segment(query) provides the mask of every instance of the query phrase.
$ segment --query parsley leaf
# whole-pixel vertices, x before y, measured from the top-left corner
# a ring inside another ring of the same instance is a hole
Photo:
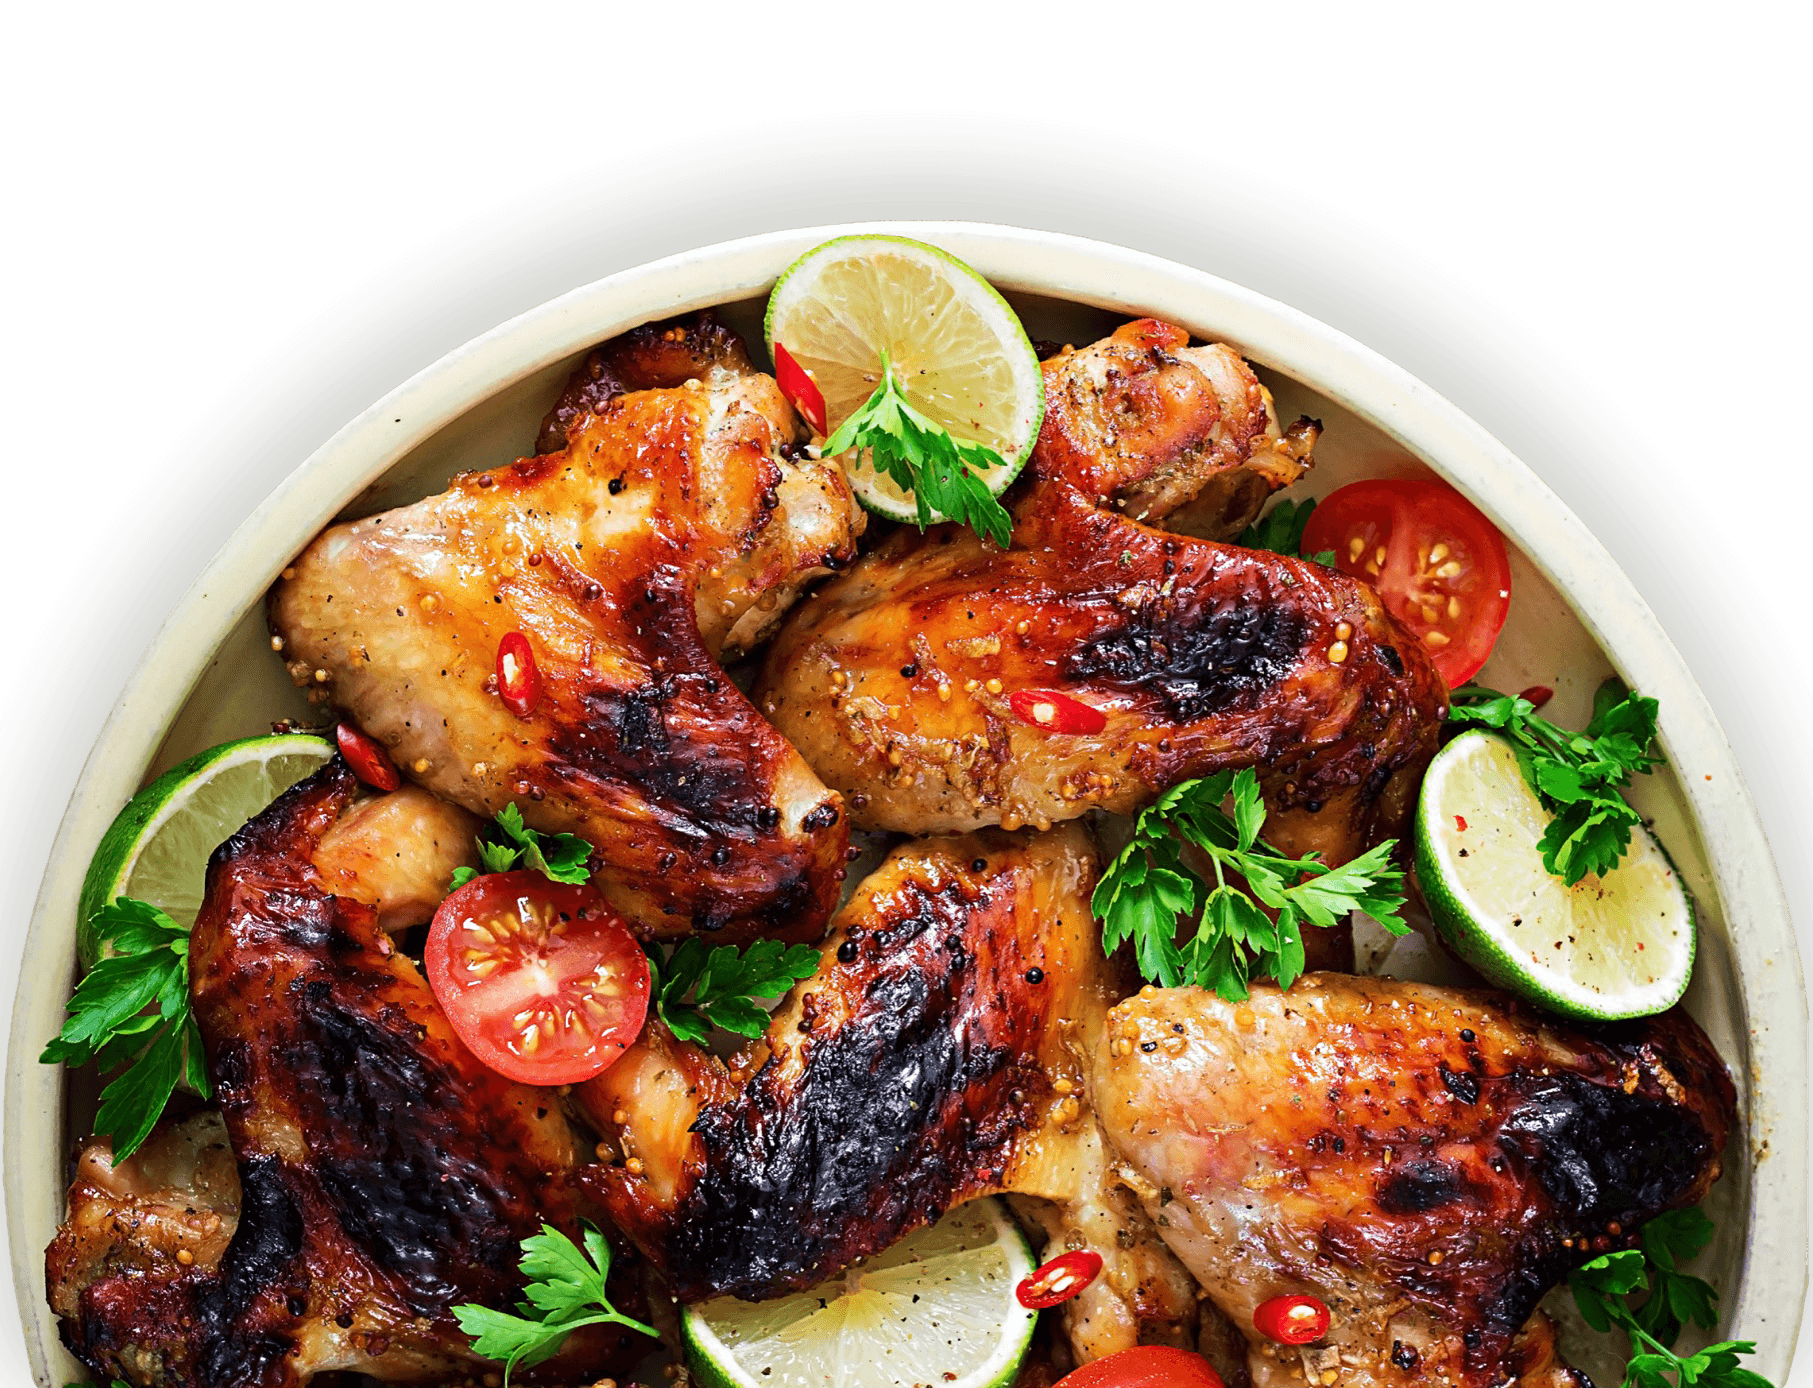
[[[95,926],[98,939],[113,948],[82,979],[68,1005],[69,1019],[41,1053],[40,1063],[79,1066],[95,1060],[102,1075],[115,1074],[102,1092],[94,1130],[113,1139],[115,1162],[126,1160],[147,1139],[179,1081],[185,1079],[203,1098],[210,1097],[199,1033],[189,1008],[189,930],[153,905],[122,896],[99,911]]]
[[[1328,567],[1334,567],[1336,557],[1332,551],[1320,551],[1313,555],[1302,555],[1301,549],[1304,532],[1317,503],[1312,497],[1297,501],[1282,499],[1239,535],[1234,543],[1243,547],[1268,551],[1292,557],[1303,557]]]
[[[1682,1357],[1672,1350],[1684,1323],[1691,1321],[1709,1330],[1716,1325],[1717,1294],[1705,1281],[1679,1271],[1679,1264],[1698,1254],[1712,1236],[1713,1224],[1697,1207],[1668,1212],[1649,1222],[1643,1229],[1640,1248],[1623,1250],[1594,1258],[1570,1274],[1569,1285],[1581,1314],[1591,1327],[1604,1333],[1616,1327],[1625,1331],[1633,1351],[1622,1388],[1771,1388],[1767,1380],[1740,1365],[1739,1356],[1755,1352],[1753,1341],[1723,1341]],[[1627,1297],[1644,1290],[1648,1297],[1633,1309]]]
[[[591,878],[587,865],[593,851],[591,845],[581,837],[570,833],[548,834],[527,827],[517,806],[512,803],[505,806],[495,817],[494,824],[504,837],[502,843],[481,837],[476,842],[483,874],[509,872],[519,866],[540,871],[552,881],[570,884],[584,884]],[[449,890],[457,890],[481,875],[481,871],[462,865],[454,870]]]
[[[1619,794],[1635,774],[1647,773],[1663,761],[1655,749],[1658,701],[1638,695],[1613,678],[1596,691],[1594,713],[1584,732],[1570,732],[1537,716],[1532,702],[1470,684],[1452,694],[1449,721],[1495,728],[1513,741],[1524,776],[1553,817],[1539,842],[1546,870],[1571,886],[1590,874],[1605,874],[1618,865],[1629,849],[1632,829],[1642,818]]]
[[[583,1229],[584,1250],[558,1230],[544,1223],[541,1233],[523,1240],[519,1269],[527,1281],[519,1316],[469,1303],[452,1308],[461,1330],[473,1338],[473,1350],[481,1356],[505,1363],[504,1384],[517,1364],[534,1366],[556,1355],[573,1329],[596,1324],[619,1324],[656,1338],[656,1329],[614,1310],[605,1291],[612,1256],[604,1237],[588,1223]]]
[[[1139,971],[1146,979],[1170,987],[1186,983],[1213,989],[1230,1002],[1244,999],[1252,976],[1269,974],[1287,989],[1304,970],[1303,928],[1336,926],[1354,909],[1363,910],[1395,935],[1409,931],[1402,918],[1404,872],[1391,861],[1392,840],[1332,870],[1315,857],[1290,860],[1259,838],[1266,814],[1255,773],[1249,769],[1186,782],[1167,792],[1137,816],[1132,839],[1103,874],[1092,898],[1092,910],[1102,924],[1104,950],[1110,953],[1131,939]],[[1216,877],[1213,887],[1182,859],[1185,842],[1207,854]],[[1195,929],[1180,946],[1177,937],[1179,916],[1196,915]],[[1232,816],[1220,807],[1231,795]]]
[[[751,1040],[764,1034],[769,1014],[752,1000],[779,998],[797,982],[812,977],[820,963],[820,952],[807,944],[785,945],[778,940],[758,940],[740,951],[730,944],[708,949],[697,937],[685,940],[663,959],[658,946],[647,945],[652,975],[651,994],[660,1017],[679,1040],[704,1043],[713,1025]]]
[[[822,454],[828,458],[855,448],[867,450],[867,465],[915,495],[918,529],[923,530],[940,518],[972,527],[1002,549],[1008,548],[1013,520],[977,473],[983,469],[1006,466],[1003,457],[985,445],[957,437],[912,407],[896,382],[887,355],[883,351],[881,381],[870,398],[823,443]]]

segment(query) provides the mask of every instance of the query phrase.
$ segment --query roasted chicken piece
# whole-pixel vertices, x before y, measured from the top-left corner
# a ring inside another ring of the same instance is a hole
[[[515,802],[532,828],[580,833],[600,852],[599,887],[644,933],[819,936],[836,902],[848,832],[839,802],[719,668],[718,657],[755,641],[810,578],[850,561],[862,519],[839,467],[793,454],[798,423],[771,378],[753,371],[735,335],[702,316],[640,329],[595,353],[555,410],[571,431],[562,448],[493,471],[460,475],[442,495],[324,531],[286,571],[270,597],[270,619],[294,678],[385,743],[405,773],[458,804],[487,815]],[[526,636],[540,681],[539,699],[518,717],[498,689],[499,644],[513,631]]]
[[[1105,1275],[1065,1309],[1074,1348],[1085,1359],[1147,1339],[1189,1343],[1197,1314],[1195,1288],[1137,1205],[1114,1179],[1082,1087],[1105,1013],[1124,985],[1103,958],[1087,902],[1096,871],[1095,850],[1080,827],[1040,835],[983,834],[903,845],[838,913],[819,974],[795,988],[760,1043],[728,1065],[652,1023],[643,1041],[577,1093],[583,1108],[621,1153],[622,1164],[587,1166],[579,1178],[688,1303],[723,1293],[758,1299],[813,1286],[977,1195],[1015,1190],[1035,1199],[1028,1207],[1059,1249],[1073,1239],[1107,1258]]]
[[[1148,322],[1046,364],[1048,409],[1008,552],[957,526],[901,530],[794,612],[768,652],[756,694],[760,705],[825,780],[844,794],[857,825],[911,832],[1053,824],[1098,807],[1126,813],[1178,782],[1226,768],[1257,766],[1271,811],[1266,836],[1281,847],[1341,861],[1402,823],[1446,712],[1446,690],[1416,638],[1395,623],[1370,589],[1322,565],[1157,531],[1116,510],[1157,518],[1195,488],[1235,467],[1287,481],[1300,466],[1270,421],[1256,381],[1225,348],[1179,352],[1183,334]],[[1173,345],[1127,361],[1129,341]],[[1092,714],[1106,721],[1100,731],[1071,730],[1072,720]]]
[[[554,1093],[509,1082],[479,1065],[457,1040],[415,965],[379,929],[380,919],[404,920],[407,889],[389,896],[381,879],[354,880],[380,823],[423,877],[442,881],[471,855],[471,820],[449,835],[449,814],[418,789],[361,804],[359,783],[339,758],[282,797],[215,853],[192,943],[192,1000],[232,1156],[232,1182],[201,1120],[166,1130],[116,1169],[103,1143],[86,1152],[71,1197],[71,1215],[48,1253],[51,1304],[62,1314],[65,1343],[104,1380],[198,1388],[293,1388],[321,1372],[346,1369],[392,1382],[435,1383],[496,1368],[473,1355],[449,1308],[470,1301],[507,1309],[520,1298],[519,1242],[546,1221],[576,1235],[580,1207],[568,1179],[580,1152]],[[622,1371],[644,1349],[616,1330],[574,1338],[541,1381]]]
[[[1092,1095],[1107,1137],[1166,1240],[1252,1344],[1248,1360],[1256,1388],[1313,1383],[1333,1369],[1352,1388],[1437,1382],[1493,1388],[1513,1380],[1532,1388],[1584,1381],[1556,1358],[1553,1325],[1535,1308],[1542,1295],[1591,1254],[1631,1244],[1645,1219],[1700,1199],[1715,1178],[1736,1107],[1731,1082],[1705,1035],[1679,1010],[1638,1023],[1575,1029],[1546,1021],[1500,994],[1322,973],[1304,977],[1287,994],[1263,983],[1241,1004],[1198,990],[1149,990],[1118,1005],[1108,1019],[1109,1046],[1094,1053]],[[1333,1314],[1326,1340],[1300,1349],[1273,1345],[1252,1331],[1254,1307],[1271,1296],[1307,1293],[1323,1299]]]

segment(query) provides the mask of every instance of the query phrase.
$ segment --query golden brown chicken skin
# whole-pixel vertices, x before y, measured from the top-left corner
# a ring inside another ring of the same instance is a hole
[[[570,437],[562,449],[488,472],[460,475],[442,495],[323,532],[287,571],[271,595],[270,619],[295,679],[383,742],[405,773],[445,797],[486,816],[514,802],[534,829],[579,833],[599,850],[599,887],[643,933],[670,936],[698,930],[817,938],[836,901],[848,829],[838,800],[720,670],[717,657],[767,629],[806,580],[850,559],[861,518],[837,465],[790,456],[798,423],[771,379],[752,370],[734,337],[705,319],[641,329],[609,347],[612,389],[571,408]],[[513,631],[526,637],[543,687],[538,703],[520,716],[499,697],[499,644]]]
[[[965,830],[989,823],[1046,825],[1098,808],[1128,813],[1180,781],[1232,767],[1257,767],[1272,813],[1266,835],[1281,847],[1319,850],[1339,862],[1402,823],[1445,716],[1446,690],[1416,639],[1397,626],[1370,589],[1317,564],[1169,534],[1105,513],[1073,489],[1050,486],[1028,501],[1005,554],[952,527],[897,534],[793,616],[770,651],[757,694],[763,708],[826,780],[844,793],[858,825],[906,831]],[[1102,731],[1075,735],[1041,726],[1012,707],[1016,691],[1049,691],[1088,705],[1106,720]]]
[[[416,967],[376,926],[399,903],[328,892],[365,848],[360,784],[338,758],[278,801],[215,853],[192,943],[192,1000],[237,1178],[229,1184],[209,1148],[185,1164],[166,1151],[186,1130],[160,1134],[117,1170],[102,1149],[90,1150],[48,1265],[66,1344],[103,1379],[191,1388],[296,1388],[318,1373],[350,1370],[390,1382],[436,1383],[495,1367],[473,1355],[450,1310],[467,1301],[508,1308],[520,1297],[519,1242],[546,1221],[576,1235],[580,1207],[568,1179],[580,1152],[553,1092],[514,1084],[481,1067],[457,1040]],[[644,1348],[616,1331],[573,1341],[538,1381],[586,1380],[627,1367]],[[441,844],[439,815],[424,814],[413,839],[403,815],[389,815],[403,853],[419,853],[449,872],[471,853]],[[171,1210],[194,1194],[205,1198],[180,1220],[165,1214],[162,1234],[144,1227],[144,1214]]]
[[[1104,1275],[1064,1311],[1074,1354],[1089,1359],[1148,1339],[1188,1344],[1195,1332],[1195,1286],[1116,1179],[1083,1092],[1086,1060],[1123,982],[1103,958],[1086,902],[1097,870],[1094,847],[1078,827],[1040,835],[989,833],[903,845],[840,911],[818,975],[796,987],[759,1044],[727,1065],[652,1023],[644,1040],[577,1094],[582,1107],[620,1153],[620,1162],[586,1168],[580,1178],[687,1302],[725,1293],[756,1299],[810,1287],[978,1195],[1012,1190],[1027,1196],[1023,1209],[1057,1246],[1092,1246],[1108,1260]]]
[[[1308,974],[1286,994],[1264,983],[1238,1004],[1199,990],[1145,990],[1110,1013],[1108,1046],[1095,1054],[1092,1092],[1106,1134],[1167,1241],[1252,1344],[1249,1362],[1257,1388],[1284,1388],[1338,1368],[1341,1382],[1361,1388],[1440,1383],[1490,1388],[1515,1380],[1531,1387],[1576,1381],[1556,1357],[1552,1325],[1535,1308],[1542,1295],[1591,1254],[1632,1243],[1643,1220],[1700,1199],[1715,1178],[1735,1114],[1732,1084],[1705,1035],[1680,1011],[1642,1022],[1575,1030],[1545,1020],[1502,995],[1332,974]],[[1325,1341],[1300,1349],[1272,1345],[1252,1331],[1254,1307],[1271,1296],[1306,1293],[1323,1299],[1334,1317]]]

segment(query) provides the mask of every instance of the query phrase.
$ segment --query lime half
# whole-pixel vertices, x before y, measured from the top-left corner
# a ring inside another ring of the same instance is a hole
[[[783,273],[769,297],[764,333],[771,355],[778,340],[810,375],[825,398],[828,433],[832,433],[869,398],[880,381],[883,352],[908,403],[954,435],[989,446],[1006,465],[977,471],[989,490],[998,496],[1019,472],[1035,445],[1044,411],[1043,379],[1036,353],[1015,312],[985,279],[953,256],[930,245],[897,236],[864,235],[831,240],[806,253]],[[912,494],[864,463],[846,457],[845,466],[858,499],[871,510],[894,519],[914,520],[917,512]]]
[[[1455,738],[1433,759],[1421,789],[1415,829],[1415,871],[1438,930],[1459,955],[1494,983],[1571,1017],[1609,1021],[1659,1013],[1678,1001],[1691,978],[1696,936],[1693,908],[1670,860],[1647,829],[1634,826],[1630,850],[1619,866],[1604,876],[1589,875],[1571,887],[1545,870],[1537,844],[1551,817],[1526,782],[1510,742],[1478,729]]]
[[[176,766],[139,792],[116,818],[103,837],[86,874],[79,901],[78,947],[83,970],[90,969],[100,954],[92,923],[100,908],[123,895],[154,904],[183,925],[192,925],[200,908],[208,859],[215,848],[291,786],[320,767],[332,754],[332,745],[320,736],[293,734],[243,739],[208,749]]]
[[[759,1303],[724,1297],[682,1310],[682,1333],[687,1364],[695,1379],[709,1388],[850,1388],[996,1388],[1013,1382],[1029,1346],[1038,1315],[1019,1305],[1014,1290],[1034,1266],[1027,1242],[998,1201],[984,1198],[959,1206],[933,1225],[813,1290]]]

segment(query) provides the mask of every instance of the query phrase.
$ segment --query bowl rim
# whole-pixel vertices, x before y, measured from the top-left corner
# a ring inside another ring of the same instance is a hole
[[[25,1216],[43,1201],[45,1131],[61,1130],[62,1068],[38,1065],[37,1051],[61,1023],[64,995],[41,982],[73,973],[75,933],[69,920],[90,849],[141,781],[151,759],[225,639],[297,551],[370,482],[475,404],[604,338],[647,321],[760,294],[799,253],[835,236],[881,232],[933,241],[965,260],[998,286],[1135,314],[1153,312],[1207,325],[1259,364],[1278,369],[1370,422],[1469,495],[1548,577],[1627,680],[1661,700],[1661,734],[1729,915],[1744,920],[1730,935],[1747,1050],[1752,1186],[1737,1284],[1723,1299],[1731,1336],[1756,1341],[1755,1370],[1784,1384],[1807,1294],[1808,1005],[1788,905],[1757,810],[1711,707],[1659,622],[1614,559],[1552,490],[1496,439],[1427,385],[1348,336],[1296,310],[1206,272],[1126,248],[1059,233],[980,223],[884,221],[782,230],[690,250],[610,275],[537,306],[446,354],[358,415],[292,471],[233,533],[163,623],[103,725],[63,813],[25,937],[9,1035],[4,1118],[4,1188],[12,1266],[33,1375],[51,1385],[55,1319],[44,1300],[42,1222]]]

